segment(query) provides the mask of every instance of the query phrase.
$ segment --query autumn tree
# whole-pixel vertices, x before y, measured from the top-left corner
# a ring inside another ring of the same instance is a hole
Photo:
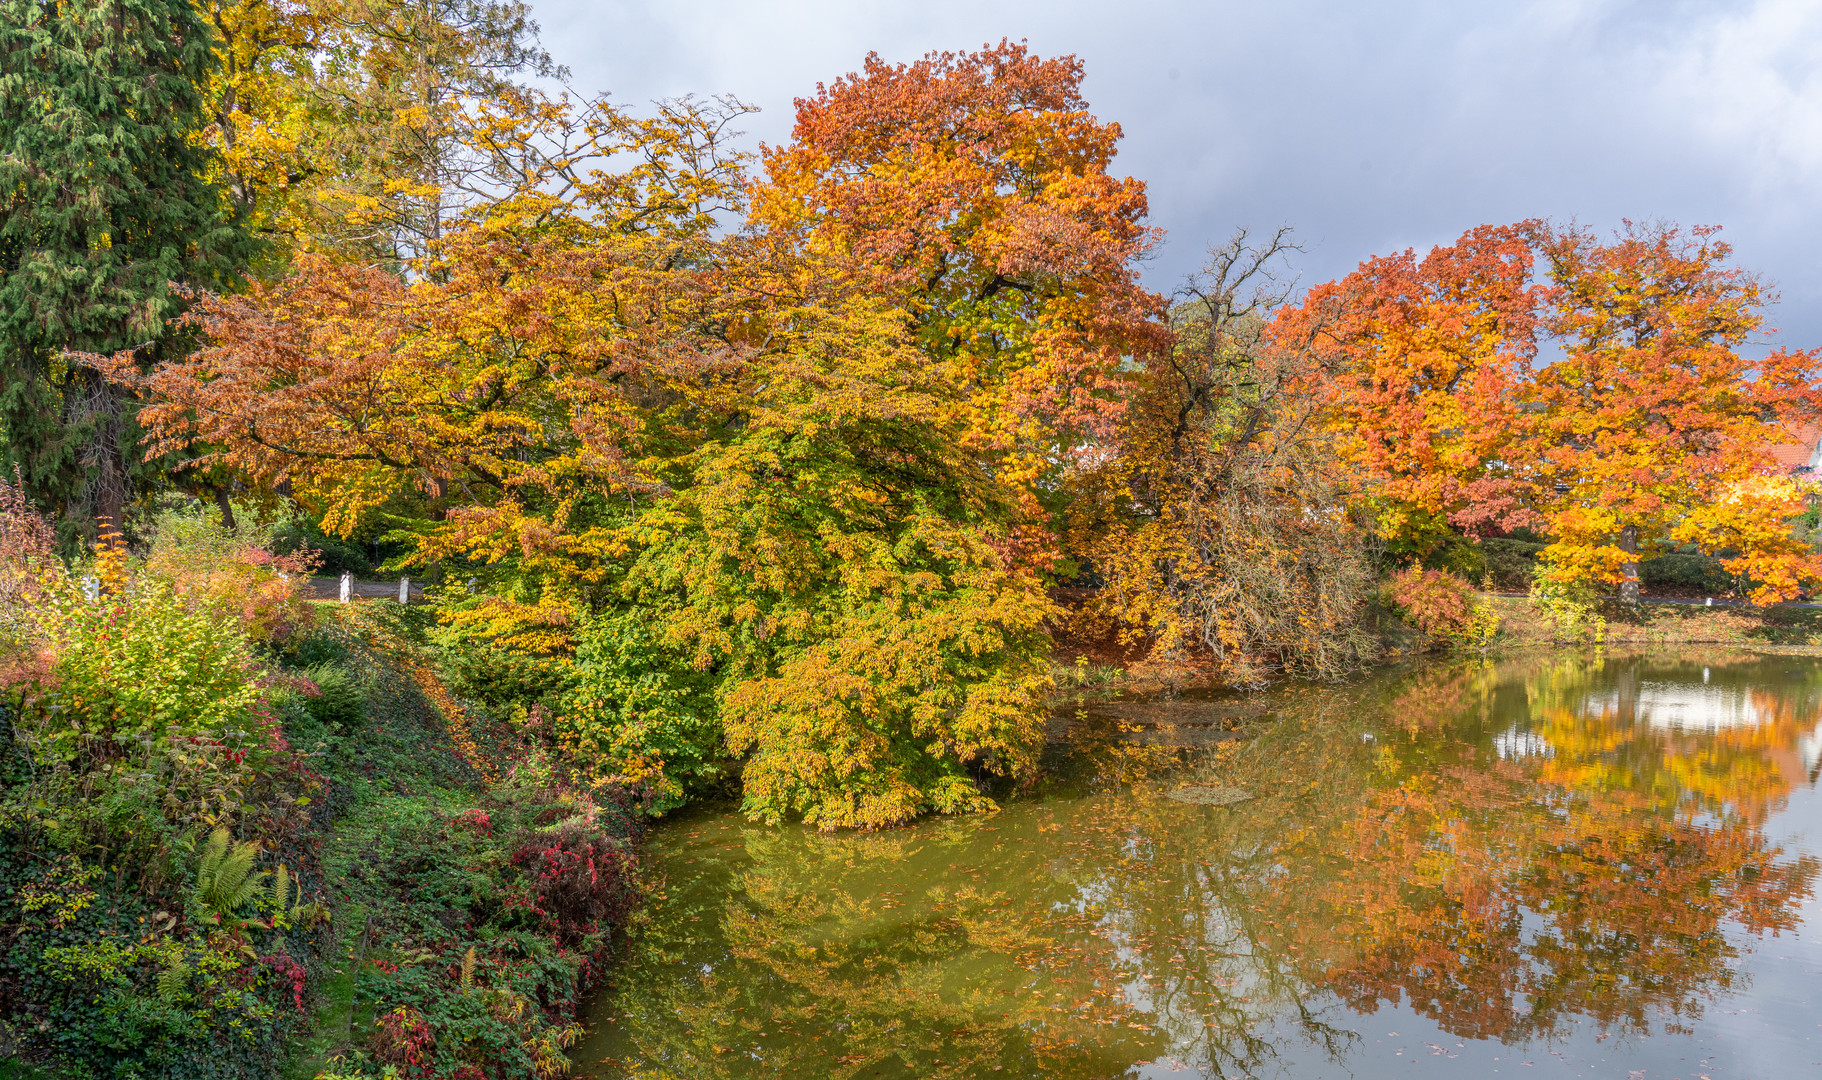
[[[204,89],[218,72],[217,38],[192,3],[166,0],[112,0],[82,5],[16,0],[0,15],[0,187],[7,195],[0,212],[0,404],[1,464],[19,469],[36,502],[62,514],[65,528],[83,531],[99,516],[118,525],[141,472],[132,403],[88,364],[66,360],[63,353],[141,350],[143,360],[169,353],[168,323],[183,307],[173,283],[212,288],[233,282],[252,250],[248,235],[215,179],[218,159],[198,138],[206,124]]]
[[[1767,298],[1758,280],[1728,262],[1732,251],[1709,229],[1628,226],[1607,243],[1588,229],[1525,222],[1505,227],[1479,227],[1420,261],[1411,253],[1370,260],[1342,281],[1319,287],[1277,321],[1281,331],[1315,334],[1335,378],[1328,424],[1356,472],[1355,496],[1374,508],[1382,534],[1407,555],[1423,556],[1455,529],[1473,535],[1530,526],[1551,537],[1544,560],[1554,578],[1619,586],[1622,599],[1638,599],[1638,562],[1680,543],[1728,554],[1727,569],[1753,582],[1752,598],[1762,603],[1790,597],[1822,567],[1786,523],[1805,508],[1805,486],[1778,471],[1769,451],[1822,406],[1814,384],[1822,373],[1822,353],[1781,350],[1751,355]],[[1540,362],[1542,345],[1561,356]]]
[[[1135,363],[1114,437],[1077,455],[1066,481],[1070,548],[1099,586],[1082,612],[1085,628],[1144,643],[1156,660],[1214,659],[1225,679],[1252,684],[1280,671],[1328,677],[1349,669],[1373,651],[1357,620],[1373,581],[1367,534],[1346,510],[1342,464],[1323,425],[1327,371],[1310,329],[1273,331],[1272,320],[1291,292],[1283,261],[1296,249],[1286,228],[1256,242],[1244,230],[1210,251],[1208,263],[1179,289],[1170,315],[1171,345]]]
[[[871,54],[861,69],[800,100],[790,143],[764,151],[765,178],[754,190],[751,218],[757,228],[814,256],[831,270],[902,307],[912,318],[917,340],[950,384],[964,389],[965,444],[971,456],[1021,492],[1020,550],[1039,567],[1055,557],[1045,490],[1068,462],[1071,449],[1108,434],[1121,406],[1121,360],[1162,347],[1161,300],[1140,284],[1137,263],[1158,237],[1145,223],[1147,200],[1142,182],[1109,174],[1121,130],[1094,117],[1081,95],[1082,64],[1072,57],[1037,58],[1022,45],[1003,42],[976,52],[932,54],[911,64],[892,65]]]
[[[1536,372],[1527,393],[1526,453],[1537,506],[1555,543],[1543,554],[1556,572],[1619,585],[1622,600],[1639,599],[1638,562],[1678,543],[1736,552],[1724,565],[1754,584],[1752,598],[1760,602],[1791,598],[1802,583],[1822,578],[1822,562],[1791,534],[1787,521],[1805,509],[1805,488],[1776,470],[1769,451],[1786,439],[1789,426],[1811,420],[1821,407],[1822,351],[1775,350],[1756,360],[1749,353],[1768,298],[1759,280],[1729,262],[1732,250],[1708,227],[1685,234],[1670,226],[1629,226],[1605,244],[1591,230],[1569,227],[1541,233],[1537,241],[1552,283],[1543,316],[1564,357]]]
[[[1421,557],[1458,529],[1516,528],[1532,521],[1526,476],[1516,473],[1509,459],[1520,416],[1519,388],[1528,380],[1537,350],[1539,287],[1533,280],[1535,257],[1530,240],[1537,223],[1472,228],[1453,246],[1434,248],[1421,260],[1411,251],[1368,259],[1352,275],[1312,288],[1299,304],[1280,312],[1272,331],[1282,340],[1306,340],[1333,378],[1326,392],[1333,406],[1326,423],[1349,473],[1367,481],[1357,490],[1394,552]]]

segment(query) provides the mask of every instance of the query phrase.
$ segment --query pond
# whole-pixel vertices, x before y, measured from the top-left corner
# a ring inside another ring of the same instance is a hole
[[[895,832],[833,835],[748,824],[729,808],[701,810],[658,827],[647,850],[661,883],[572,1055],[580,1077],[1611,1077],[1620,1080],[1715,1080],[1822,1076],[1822,793],[1822,662],[1808,658],[1717,654],[1559,655],[1411,667],[1342,687],[1150,701],[1082,701],[1058,713],[1046,778],[990,816],[933,820]]]

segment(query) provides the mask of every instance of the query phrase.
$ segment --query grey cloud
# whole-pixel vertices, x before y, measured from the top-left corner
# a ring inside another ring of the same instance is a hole
[[[1471,3],[1460,0],[1295,0],[1280,3],[1038,2],[656,2],[535,0],[548,47],[573,70],[575,86],[633,102],[685,93],[734,93],[764,108],[748,125],[753,141],[788,139],[792,99],[856,67],[870,49],[894,61],[1013,37],[1046,54],[1075,53],[1087,64],[1086,93],[1100,116],[1120,122],[1127,136],[1119,166],[1150,184],[1154,220],[1170,237],[1146,272],[1152,286],[1168,289],[1235,225],[1292,223],[1311,248],[1300,268],[1309,283],[1344,273],[1365,256],[1449,241],[1474,223],[1547,216],[1615,227],[1622,218],[1723,224],[1743,263],[1776,282],[1784,298],[1772,319],[1792,346],[1822,345],[1822,262],[1814,240],[1822,218],[1822,5],[1811,0]]]

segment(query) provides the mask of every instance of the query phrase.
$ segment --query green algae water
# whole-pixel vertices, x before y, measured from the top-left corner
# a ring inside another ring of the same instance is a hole
[[[1046,777],[991,816],[937,820],[886,833],[828,835],[748,824],[729,808],[700,810],[660,826],[648,848],[658,887],[573,1056],[577,1075],[596,1078],[1607,1077],[1625,1080],[1822,1077],[1822,907],[1816,896],[1822,853],[1822,660],[1778,656],[1662,654],[1638,657],[1551,656],[1409,668],[1340,688],[1299,688],[1266,695],[1072,703],[1057,714]]]

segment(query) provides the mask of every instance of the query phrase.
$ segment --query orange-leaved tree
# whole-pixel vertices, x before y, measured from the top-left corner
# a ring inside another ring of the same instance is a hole
[[[912,64],[891,65],[871,54],[862,69],[799,101],[791,143],[764,151],[765,179],[754,188],[751,217],[756,228],[797,245],[830,269],[902,307],[912,317],[917,341],[961,394],[965,448],[1019,493],[1022,517],[1017,529],[1019,557],[1043,568],[1055,555],[1044,492],[1077,445],[1107,435],[1119,412],[1121,358],[1163,347],[1162,300],[1139,283],[1138,261],[1155,241],[1142,182],[1109,174],[1121,129],[1094,118],[1080,92],[1083,67],[1074,57],[1044,59],[1005,41],[977,52],[932,54]]]
[[[1278,332],[1312,335],[1324,345],[1331,371],[1329,424],[1355,470],[1355,495],[1372,507],[1393,549],[1421,557],[1457,529],[1473,534],[1529,526],[1554,541],[1542,555],[1548,576],[1558,581],[1620,586],[1622,598],[1638,598],[1638,561],[1682,543],[1727,556],[1727,569],[1750,581],[1758,603],[1789,597],[1822,574],[1822,563],[1793,534],[1788,520],[1805,509],[1806,485],[1777,468],[1770,451],[1822,408],[1822,352],[1780,349],[1756,357],[1752,335],[1763,325],[1764,288],[1729,261],[1731,249],[1714,238],[1715,228],[1627,227],[1606,243],[1589,229],[1533,221],[1471,230],[1452,247],[1438,247],[1419,263],[1412,254],[1369,260],[1353,275],[1317,289],[1279,320]]]
[[[1369,259],[1348,277],[1313,288],[1299,306],[1286,311],[1273,328],[1279,340],[1307,339],[1333,375],[1330,430],[1392,550],[1421,556],[1441,542],[1454,527],[1512,527],[1528,523],[1523,481],[1506,462],[1520,407],[1515,392],[1528,374],[1536,349],[1537,296],[1529,234],[1534,223],[1470,229],[1454,246],[1434,248],[1420,261],[1412,251]]]
[[[1619,585],[1622,599],[1638,599],[1638,562],[1680,542],[1732,554],[1725,567],[1752,582],[1751,596],[1757,603],[1791,598],[1804,582],[1822,578],[1822,559],[1794,536],[1787,521],[1805,509],[1805,486],[1778,471],[1769,452],[1822,407],[1822,352],[1779,349],[1757,358],[1750,354],[1768,297],[1758,279],[1728,262],[1732,250],[1707,226],[1685,234],[1670,226],[1628,226],[1605,244],[1589,229],[1570,227],[1539,233],[1536,242],[1547,263],[1551,286],[1544,317],[1564,356],[1537,371],[1528,388],[1523,463],[1530,473],[1535,504],[1554,543],[1543,554],[1555,574]]]

